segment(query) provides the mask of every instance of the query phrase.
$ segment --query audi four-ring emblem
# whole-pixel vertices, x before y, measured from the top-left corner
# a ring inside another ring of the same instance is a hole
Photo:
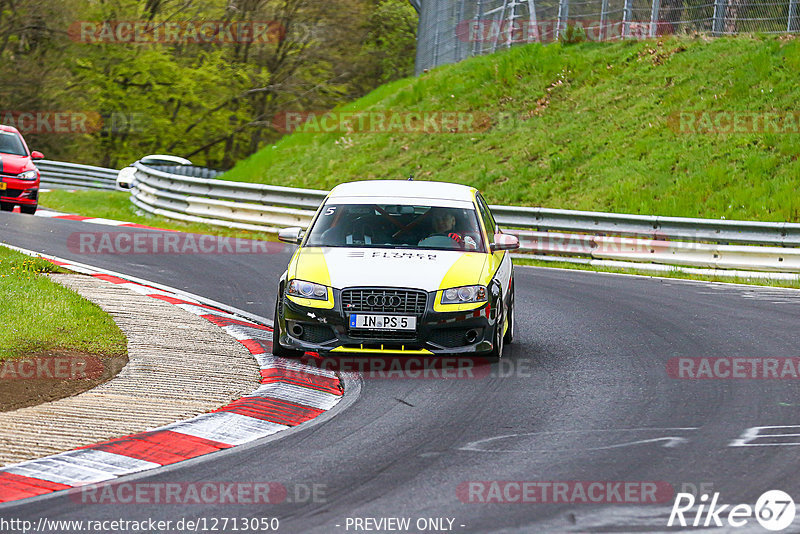
[[[370,295],[366,297],[366,301],[367,305],[371,306],[390,307],[398,307],[402,303],[402,299],[396,295]]]

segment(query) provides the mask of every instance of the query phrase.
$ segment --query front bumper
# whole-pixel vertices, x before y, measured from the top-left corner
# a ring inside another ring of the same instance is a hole
[[[425,310],[421,315],[417,315],[417,328],[413,332],[350,329],[350,312],[342,310],[341,290],[334,290],[334,308],[323,309],[301,305],[284,296],[280,344],[285,347],[308,352],[343,354],[376,353],[424,356],[428,355],[459,354],[470,355],[488,353],[494,348],[492,343],[495,320],[495,310],[491,301],[474,310],[454,312],[438,312],[433,309],[435,292],[429,293]],[[377,312],[360,311],[356,313],[381,313]]]
[[[0,177],[0,182],[5,183],[5,189],[0,189],[0,202],[18,205],[37,205],[40,181],[38,180],[22,180],[4,175]]]

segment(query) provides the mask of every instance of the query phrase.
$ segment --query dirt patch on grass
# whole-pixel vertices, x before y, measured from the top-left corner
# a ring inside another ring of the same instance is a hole
[[[127,354],[112,356],[84,353],[73,351],[54,351],[42,353],[35,353],[24,357],[0,360],[0,412],[10,411],[76,395],[98,386],[116,376],[128,362]]]

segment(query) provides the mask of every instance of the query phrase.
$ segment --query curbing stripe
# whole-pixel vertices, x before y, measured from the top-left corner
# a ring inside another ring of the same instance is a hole
[[[328,410],[341,400],[341,395],[337,395],[318,391],[301,386],[277,382],[265,384],[247,397],[271,397],[290,402],[295,402],[307,406],[323,410]]]
[[[277,368],[272,368],[268,369],[262,369],[260,373],[262,377],[261,383],[265,384],[278,382],[282,382],[294,384],[337,395],[341,395],[341,385],[339,379],[297,371],[288,370]]]
[[[109,472],[118,476],[152,469],[160,466],[158,464],[129,456],[122,455],[98,449],[87,448],[61,453],[59,457],[66,459],[85,466]]]
[[[253,326],[244,326],[236,324],[226,326],[222,327],[229,335],[239,341],[258,339],[271,341],[271,333],[264,330],[256,328]]]
[[[216,441],[192,439],[183,434],[166,430],[162,430],[134,435],[89,447],[89,448],[113,453],[153,463],[158,466],[171,464],[219,450],[229,445]]]
[[[219,412],[226,411],[290,426],[294,426],[314,418],[323,413],[321,410],[271,398],[261,397],[253,397],[237,400],[222,408],[215,411]]]
[[[247,348],[256,359],[261,369],[262,383],[255,391],[214,411],[150,431],[114,439],[43,458],[29,461],[0,469],[0,503],[33,497],[82,485],[104,482],[118,477],[161,467],[257,440],[310,421],[332,408],[342,399],[343,391],[341,380],[331,371],[272,356],[272,330],[268,327],[193,299],[183,294],[179,297],[165,289],[158,289],[83,265],[76,265],[62,259],[38,254],[53,263],[103,280],[169,303],[201,317],[220,327]],[[83,220],[87,218],[57,215],[53,218]]]
[[[172,431],[209,440],[217,441],[233,445],[240,445],[275,433],[288,428],[288,425],[283,425],[234,413],[224,412],[213,412],[195,417],[186,421],[169,425],[165,428]]]
[[[204,318],[218,326],[223,327],[237,325],[245,326],[261,330],[261,331],[271,332],[271,331],[268,327],[243,320],[209,314],[200,316]]]
[[[288,371],[296,371],[334,378],[338,375],[333,371],[322,367],[309,366],[296,361],[276,357],[269,354],[257,354],[256,358],[261,369],[268,369],[275,368],[284,369]]]
[[[272,341],[259,340],[255,339],[246,339],[244,340],[237,340],[249,351],[254,355],[259,355],[269,353],[271,353],[272,347]]]
[[[24,476],[5,472],[0,472],[0,503],[27,498],[70,488],[68,485],[54,483]]]
[[[116,478],[114,474],[85,466],[79,465],[62,458],[58,455],[43,458],[22,463],[3,469],[7,472],[71,486],[77,486],[110,480]]]
[[[0,503],[8,502],[37,496],[49,493],[63,489],[69,489],[69,486],[53,484],[53,487],[47,487],[41,486],[45,482],[20,475],[16,475],[9,473],[0,473]]]

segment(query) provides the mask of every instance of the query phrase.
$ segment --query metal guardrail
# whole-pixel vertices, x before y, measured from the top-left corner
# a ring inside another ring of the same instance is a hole
[[[723,220],[623,214],[523,207],[491,206],[498,223],[504,226],[552,231],[561,231],[650,237],[658,239],[704,241],[723,243],[754,244],[777,246],[800,246],[800,223]]]
[[[49,160],[39,160],[34,163],[40,171],[42,186],[63,189],[97,189],[116,190],[116,178],[119,171],[114,169]]]
[[[661,239],[644,239],[614,236],[509,230],[519,237],[522,251],[538,255],[546,255],[555,259],[566,257],[582,257],[600,260],[609,260],[667,265],[676,265],[717,269],[754,269],[770,272],[800,272],[800,248],[713,244],[693,241],[673,241]]]
[[[137,170],[130,200],[141,209],[151,213],[186,221],[201,222],[227,227],[276,233],[279,227],[308,226],[318,206],[327,195],[326,191],[292,188],[185,176],[148,167],[138,162],[134,164]],[[181,168],[176,168],[176,172],[184,172]]]
[[[492,209],[499,225],[520,237],[521,251],[535,258],[557,260],[582,258],[586,261],[688,266],[692,267],[788,273],[800,273],[800,223],[736,221],[608,213],[494,205]],[[174,219],[249,230],[276,233],[279,228],[308,225],[327,191],[237,182],[215,179],[216,171],[189,166],[151,167],[135,162],[136,172],[130,201],[143,211]],[[118,171],[56,162],[43,162],[60,171],[80,172],[86,168],[90,173],[82,183],[106,179],[110,189],[115,189],[110,177]]]

